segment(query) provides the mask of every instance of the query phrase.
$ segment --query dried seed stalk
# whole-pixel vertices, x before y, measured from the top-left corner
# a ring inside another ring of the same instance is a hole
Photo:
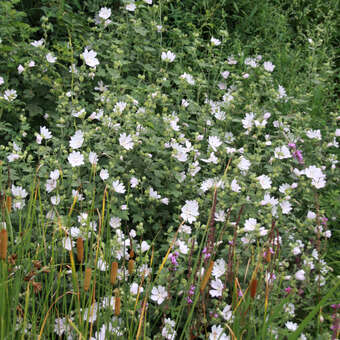
[[[6,260],[7,256],[8,240],[8,234],[6,229],[2,229],[0,232],[0,259],[5,260]]]
[[[209,280],[213,269],[214,261],[210,261],[209,265],[204,275],[201,285],[200,289],[201,293],[203,292]]]
[[[134,260],[130,259],[128,263],[128,272],[130,276],[133,272],[134,268]]]
[[[84,286],[84,291],[88,291],[90,287],[92,273],[92,269],[91,268],[87,268],[85,269]]]
[[[111,284],[114,285],[116,281],[117,277],[118,268],[118,264],[117,262],[113,262],[111,267],[110,280]]]
[[[77,248],[77,258],[78,262],[82,263],[83,262],[84,254],[84,243],[82,238],[80,236],[77,240],[77,244],[76,242]]]

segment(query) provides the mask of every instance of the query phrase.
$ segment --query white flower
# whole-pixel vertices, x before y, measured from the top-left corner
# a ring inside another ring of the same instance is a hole
[[[109,178],[109,173],[107,169],[102,169],[100,172],[99,177],[100,175],[100,177],[103,181]]]
[[[229,71],[223,71],[222,73],[221,71],[221,76],[225,79],[227,79],[229,77],[230,73]]]
[[[254,113],[250,112],[252,113],[246,113],[245,117],[242,121],[243,128],[246,129],[251,129],[253,125],[253,121],[255,116]]]
[[[7,156],[8,162],[12,162],[20,158],[20,155],[15,153],[13,153]]]
[[[125,102],[120,102],[120,101],[116,103],[114,107],[113,111],[117,113],[123,113],[123,112],[125,109],[127,105],[127,103]]]
[[[150,198],[156,199],[160,199],[162,197],[156,192],[158,191],[155,191],[151,186],[149,189],[149,194]]]
[[[275,67],[270,61],[267,61],[263,63],[263,65],[264,69],[268,72],[273,72],[273,71]]]
[[[71,138],[69,144],[72,149],[77,149],[81,147],[83,143],[84,139],[84,135],[82,131],[81,130],[77,130],[73,136]]]
[[[325,174],[323,174],[321,169],[316,167],[315,165],[312,165],[310,166],[304,170],[304,173],[307,177],[312,179],[312,185],[317,188],[321,188],[325,186],[326,184],[326,178]]]
[[[99,60],[96,58],[97,54],[96,52],[92,50],[88,51],[86,48],[85,50],[81,55],[84,59],[86,64],[91,67],[97,67],[95,66],[99,65]]]
[[[3,77],[0,77],[0,85],[4,84],[4,80]]]
[[[89,161],[92,165],[96,165],[98,161],[98,157],[96,153],[94,152],[90,152],[89,155]]]
[[[216,260],[213,267],[212,274],[213,275],[215,279],[220,277],[225,273],[226,269],[226,261],[225,263],[224,259],[220,259]]]
[[[195,85],[195,81],[193,77],[191,77],[193,76],[187,73],[185,73],[181,75],[180,78],[186,80],[188,84],[193,85]]]
[[[52,134],[51,133],[45,126],[41,127],[40,128],[40,133],[41,137],[47,140],[52,138]]]
[[[285,200],[280,203],[280,206],[282,210],[282,214],[289,214],[289,213],[292,209],[292,207],[289,201],[287,200]]]
[[[63,239],[62,244],[62,245],[66,250],[71,251],[73,246],[74,246],[74,241],[73,243],[70,237],[67,237]]]
[[[120,134],[119,141],[120,144],[124,149],[129,150],[133,149],[134,144],[132,139],[131,135],[126,135],[126,133],[122,133],[124,134]]]
[[[132,177],[130,180],[131,188],[134,188],[138,185],[139,181],[136,177]]]
[[[223,210],[218,210],[220,211],[216,211],[215,214],[215,221],[220,222],[224,222],[226,218],[225,213]]]
[[[248,232],[253,231],[254,231],[257,223],[257,220],[253,218],[250,218],[246,220],[244,226],[244,231]]]
[[[218,163],[218,159],[215,155],[214,152],[211,152],[209,158],[207,159],[200,159],[204,162],[206,163],[210,163],[217,164]]]
[[[304,281],[305,279],[305,272],[304,270],[300,270],[295,273],[295,278],[300,281]]]
[[[185,222],[191,223],[196,221],[196,220],[199,215],[198,208],[198,204],[196,200],[190,200],[192,201],[186,200],[186,204],[182,207],[181,212],[182,210],[181,216]]]
[[[55,57],[50,51],[46,56],[46,60],[50,63],[55,63],[57,59],[57,57]]]
[[[48,193],[49,193],[53,191],[56,187],[57,185],[57,181],[53,179],[49,179],[46,181],[45,188]]]
[[[125,8],[127,11],[131,11],[131,12],[135,11],[136,7],[137,6],[133,3],[128,3],[130,4],[127,4]]]
[[[289,147],[283,146],[281,147],[276,147],[274,151],[274,154],[275,158],[279,159],[283,159],[290,158],[291,156],[291,154],[288,148]]]
[[[57,180],[59,178],[60,174],[58,169],[54,169],[56,170],[50,172],[50,178],[53,180]]]
[[[145,3],[151,5],[152,5],[153,0],[144,0]]]
[[[269,176],[265,175],[260,175],[262,176],[257,177],[257,181],[258,180],[260,184],[263,189],[270,189],[271,187],[272,182]]]
[[[278,91],[279,93],[279,97],[280,99],[286,97],[286,95],[287,97],[286,92],[283,86],[279,85]]]
[[[170,63],[174,61],[176,57],[176,55],[170,51],[166,51],[168,52],[162,52],[161,57],[162,60],[166,62],[170,62]]]
[[[72,167],[80,166],[84,164],[84,156],[78,151],[74,151],[68,155],[68,160]]]
[[[221,280],[220,279],[216,279],[211,281],[211,287],[214,289],[209,290],[209,295],[210,293],[211,297],[217,297],[222,296],[222,294],[224,286]]]
[[[232,314],[231,306],[230,305],[226,305],[222,312],[222,317],[223,317],[225,321],[231,321],[233,317]]]
[[[298,327],[297,323],[296,323],[289,321],[285,323],[286,328],[291,331],[295,331]]]
[[[44,44],[44,40],[43,38],[41,39],[40,40],[31,42],[30,44],[35,47],[40,47]]]
[[[97,268],[101,271],[106,271],[108,267],[108,264],[101,258],[99,258],[97,264]]]
[[[170,340],[175,340],[176,332],[174,329],[175,325],[175,321],[171,320],[170,318],[166,318],[164,322],[165,324],[162,330],[162,335],[165,339]]]
[[[222,143],[222,142],[218,136],[209,136],[208,141],[209,144],[212,149],[216,152],[218,147],[223,144]]]
[[[10,102],[16,99],[17,95],[17,94],[16,90],[12,89],[7,89],[6,91],[5,89],[4,95],[4,99]]]
[[[248,160],[242,156],[241,156],[239,164],[236,166],[242,171],[247,171],[249,168],[251,164],[249,160]]]
[[[158,303],[159,305],[163,303],[163,302],[168,296],[168,294],[165,287],[161,286],[157,286],[159,287],[153,287],[151,293],[151,300],[152,300]]]
[[[110,226],[114,229],[116,229],[120,227],[121,225],[121,219],[118,217],[112,217],[109,222]]]
[[[20,64],[17,69],[18,70],[18,74],[20,74],[25,70],[23,66]]]
[[[236,179],[232,179],[234,180],[232,181],[230,186],[232,191],[237,192],[237,193],[241,191],[241,187],[238,184],[237,180]]]
[[[56,196],[52,196],[51,199],[51,203],[56,206],[57,205],[60,203],[60,196],[58,195]]]
[[[211,332],[209,336],[209,340],[228,340],[231,338],[223,332],[223,328],[219,325],[218,326],[214,325],[213,324]]]
[[[111,16],[111,9],[104,7],[100,9],[98,16],[103,19],[106,20]]]
[[[308,211],[307,215],[307,219],[314,220],[316,218],[316,214],[314,212],[310,211]]]
[[[130,287],[130,293],[133,295],[137,295],[138,291],[138,287],[139,289],[139,293],[142,293],[144,289],[142,288],[144,287],[139,287],[139,285],[137,283],[133,282]]]
[[[27,191],[20,186],[16,186],[12,184],[11,191],[13,196],[17,199],[23,199],[28,195]]]
[[[320,130],[307,130],[306,133],[307,137],[309,137],[311,139],[315,139],[320,140],[322,139]]]
[[[119,182],[119,180],[115,180],[117,181],[113,181],[112,184],[114,191],[118,193],[125,193],[126,191],[125,187],[123,183]]]
[[[221,41],[213,37],[212,36],[211,40],[210,40],[213,46],[219,46],[221,43]]]
[[[142,253],[147,251],[151,248],[150,247],[146,241],[142,241],[141,245],[141,249]]]
[[[170,204],[169,203],[169,199],[165,197],[161,199],[161,202],[166,205]]]

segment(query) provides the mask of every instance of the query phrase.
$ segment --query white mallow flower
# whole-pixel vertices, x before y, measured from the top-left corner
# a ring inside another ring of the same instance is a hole
[[[143,253],[149,250],[150,249],[150,245],[145,241],[142,241],[141,245],[141,249],[142,253]]]
[[[295,273],[295,278],[300,281],[304,281],[305,279],[305,272],[304,270],[300,270]]]
[[[150,198],[156,199],[160,199],[162,197],[156,192],[158,191],[155,191],[151,186],[149,189],[149,194]]]
[[[205,159],[202,159],[200,160],[206,163],[211,163],[216,164],[218,163],[218,159],[215,155],[214,152],[211,152],[209,158]]]
[[[320,130],[307,130],[306,133],[307,137],[311,138],[309,139],[314,139],[321,140],[322,138]]]
[[[257,221],[257,220],[253,218],[250,218],[246,220],[244,226],[244,231],[249,232],[254,231],[256,227]]]
[[[104,20],[107,20],[111,15],[111,9],[104,7],[100,9],[98,16]]]
[[[208,141],[209,145],[213,150],[214,151],[216,152],[218,147],[222,145],[222,142],[218,136],[209,136]]]
[[[248,130],[252,128],[255,115],[251,112],[252,113],[246,113],[246,116],[245,117],[242,121],[243,128]]]
[[[107,169],[101,169],[99,176],[100,176],[100,177],[103,181],[109,178],[109,173]]]
[[[212,289],[210,290],[209,291],[209,295],[210,293],[211,297],[218,297],[222,296],[224,286],[221,280],[220,279],[216,279],[212,281],[211,280],[211,285]]]
[[[242,156],[241,155],[240,160],[237,166],[241,171],[247,171],[249,168],[251,164],[249,160],[248,160]]]
[[[289,214],[289,213],[292,209],[291,203],[287,200],[285,200],[280,203],[280,206],[282,210],[282,214]]]
[[[52,135],[50,131],[44,126],[42,127],[40,127],[40,135],[42,138],[47,140],[52,138]]]
[[[63,239],[62,244],[63,248],[64,248],[69,251],[71,251],[73,246],[74,246],[74,242],[72,241],[70,237],[67,237]]]
[[[195,85],[195,81],[193,77],[191,77],[193,76],[187,73],[185,73],[181,75],[180,78],[187,81],[187,83],[191,85]]]
[[[222,312],[222,317],[223,317],[225,321],[231,321],[233,318],[232,312],[231,305],[226,305]]]
[[[134,188],[138,185],[139,181],[136,177],[132,177],[130,180],[131,189],[132,188]]]
[[[84,156],[78,151],[74,151],[68,155],[68,160],[72,167],[75,167],[80,166],[84,164]]]
[[[225,222],[226,218],[225,213],[223,210],[219,210],[215,212],[215,221],[220,222]]]
[[[72,149],[78,149],[82,146],[84,139],[84,135],[82,131],[81,130],[77,130],[73,136],[71,138],[69,144]]]
[[[325,186],[326,184],[326,180],[325,182],[326,177],[325,174],[323,174],[321,169],[316,167],[315,165],[312,165],[307,168],[303,172],[307,177],[312,179],[312,185],[316,187],[317,188],[321,188]]]
[[[191,223],[195,222],[199,214],[198,207],[199,209],[198,202],[195,200],[190,200],[192,201],[186,200],[186,204],[182,207],[181,212],[182,210],[181,216],[185,222]]]
[[[51,199],[51,203],[56,206],[57,205],[60,203],[60,196],[58,195],[56,196],[52,196]]]
[[[233,179],[233,180],[230,185],[232,191],[239,193],[241,190],[241,188],[238,183],[236,179]]]
[[[260,184],[263,189],[270,189],[271,187],[272,182],[269,176],[265,175],[260,175],[262,176],[257,177],[257,181],[258,180]]]
[[[291,331],[293,331],[297,330],[298,326],[297,323],[296,323],[289,321],[285,323],[286,328]]]
[[[281,146],[283,147],[276,147],[274,151],[274,154],[275,158],[279,159],[283,159],[290,158],[291,156],[291,154],[289,150],[286,146]]]
[[[98,157],[96,153],[94,152],[90,152],[89,155],[89,161],[92,165],[96,165],[98,162]]]
[[[91,67],[97,67],[95,66],[99,65],[99,60],[96,58],[97,54],[96,52],[92,50],[88,51],[86,48],[85,51],[80,55],[83,57],[86,64]]]
[[[230,337],[226,335],[223,331],[224,330],[219,324],[218,326],[214,325],[213,324],[211,332],[209,336],[209,340],[230,340]]]
[[[23,199],[28,195],[27,191],[20,186],[16,186],[12,184],[11,191],[13,196],[17,199]]]
[[[120,134],[119,141],[120,144],[124,149],[129,150],[133,149],[134,144],[132,139],[131,135],[126,135],[126,133],[122,133],[124,134]]]
[[[174,329],[175,327],[175,321],[171,320],[170,318],[166,318],[164,322],[165,324],[162,330],[162,335],[165,339],[170,340],[175,340],[176,332]]]
[[[116,229],[120,227],[121,225],[121,218],[117,217],[111,217],[110,221],[109,222],[110,226],[114,229]]]
[[[17,95],[17,91],[13,89],[7,89],[6,91],[5,89],[4,95],[4,99],[10,102],[14,100],[15,98],[16,100]]]
[[[221,76],[225,79],[227,79],[229,77],[230,73],[229,71],[223,71],[222,73],[221,71]]]
[[[268,72],[273,72],[273,71],[275,67],[270,61],[267,61],[263,63],[263,65],[264,69]]]
[[[57,59],[57,57],[55,57],[50,51],[46,56],[46,60],[50,63],[55,63]]]
[[[314,220],[316,218],[316,214],[314,212],[310,211],[308,211],[307,215],[307,219]]]
[[[114,181],[113,180],[112,184],[114,191],[118,193],[125,193],[126,190],[124,184],[122,183],[118,180]]]
[[[151,300],[152,300],[158,303],[159,305],[163,303],[163,302],[168,296],[168,294],[165,287],[161,286],[156,286],[158,287],[153,287],[151,293]]]
[[[213,37],[212,36],[211,40],[210,40],[213,46],[218,46],[222,43],[221,42],[220,40]]]
[[[58,169],[54,169],[56,170],[50,172],[50,179],[55,180],[57,180],[59,178],[60,174]]]
[[[170,62],[170,63],[174,61],[176,57],[176,55],[170,51],[166,51],[168,52],[162,52],[161,57],[162,60],[166,62]]]
[[[125,8],[127,11],[134,12],[136,9],[136,5],[132,2],[128,4],[127,4]]]
[[[139,293],[142,293],[144,289],[142,288],[144,287],[139,287],[139,285],[137,283],[133,282],[130,287],[130,293],[133,295],[137,295],[138,291],[139,288]]]
[[[218,278],[225,274],[226,268],[226,261],[225,263],[224,259],[219,259],[217,260],[216,260],[213,267],[212,274],[215,277],[213,278]]]

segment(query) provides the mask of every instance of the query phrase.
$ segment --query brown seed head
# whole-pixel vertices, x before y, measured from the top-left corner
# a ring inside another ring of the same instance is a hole
[[[8,234],[6,229],[2,229],[0,232],[0,259],[5,260],[6,260],[7,255],[8,241]]]
[[[92,269],[91,268],[87,268],[85,269],[84,286],[84,291],[88,291],[90,287],[92,273]]]
[[[117,277],[118,268],[118,264],[117,262],[113,262],[111,267],[110,280],[111,284],[114,285],[116,281]]]

